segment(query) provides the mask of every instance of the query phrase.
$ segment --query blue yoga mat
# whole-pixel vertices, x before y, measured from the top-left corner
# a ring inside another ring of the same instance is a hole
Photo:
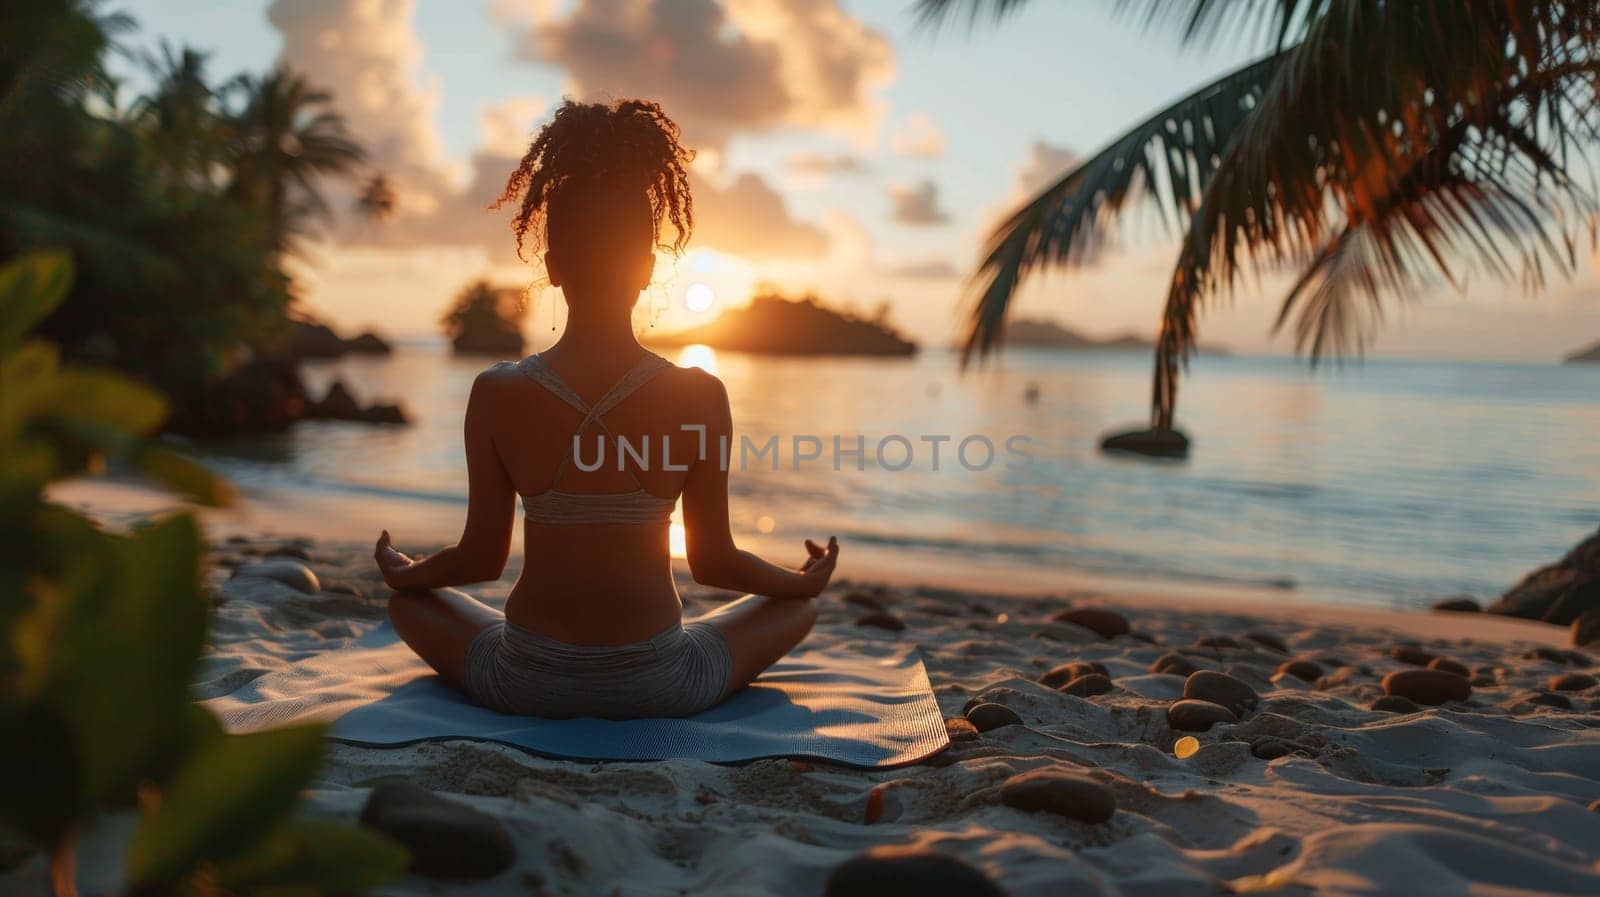
[[[593,760],[651,760],[689,758],[721,763],[772,757],[810,758],[851,766],[879,768],[918,762],[948,746],[948,736],[919,653],[913,647],[887,646],[875,653],[800,651],[782,660],[750,686],[703,713],[688,718],[615,721],[596,719],[549,720],[504,715],[473,704],[429,670],[384,624],[349,647],[320,654],[250,681],[230,694],[204,702],[230,731],[249,731],[308,720],[332,721],[331,737],[358,745],[395,746],[424,741],[459,739],[498,742],[552,757]]]

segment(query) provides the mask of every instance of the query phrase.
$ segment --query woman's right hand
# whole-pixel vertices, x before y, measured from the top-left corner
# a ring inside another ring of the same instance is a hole
[[[395,577],[416,562],[394,547],[389,533],[383,529],[375,546],[374,558],[386,584],[393,588],[398,589],[403,587]]]
[[[836,537],[830,537],[826,549],[809,539],[804,542],[809,556],[800,571],[808,597],[819,595],[827,586],[835,569],[839,552],[839,545]]]

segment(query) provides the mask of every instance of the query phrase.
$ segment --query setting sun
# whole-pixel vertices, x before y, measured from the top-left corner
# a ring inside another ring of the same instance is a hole
[[[696,282],[689,285],[685,291],[683,299],[685,307],[691,312],[703,312],[712,308],[716,301],[715,291],[709,285],[703,282]]]

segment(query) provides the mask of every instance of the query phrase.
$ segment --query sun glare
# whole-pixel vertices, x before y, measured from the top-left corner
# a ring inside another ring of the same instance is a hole
[[[683,512],[681,497],[672,514],[669,526],[669,556],[676,559],[685,559],[687,555],[686,532],[682,519]]]
[[[703,312],[712,308],[716,301],[715,291],[709,285],[703,282],[694,282],[687,287],[684,294],[684,303],[686,308],[693,312]]]
[[[692,344],[682,348],[678,361],[681,366],[696,367],[714,375],[718,373],[715,349],[703,344]]]

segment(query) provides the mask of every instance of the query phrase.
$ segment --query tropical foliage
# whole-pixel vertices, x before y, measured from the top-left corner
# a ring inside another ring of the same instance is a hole
[[[85,831],[111,814],[136,818],[125,856],[124,895],[349,894],[382,883],[404,872],[406,852],[376,834],[346,825],[289,815],[322,759],[323,728],[303,726],[243,736],[225,735],[210,714],[191,703],[190,689],[202,649],[210,603],[201,582],[203,539],[192,514],[171,515],[123,534],[104,531],[88,518],[46,499],[46,486],[119,459],[203,504],[227,502],[228,489],[191,461],[145,441],[167,412],[161,395],[116,373],[62,362],[54,345],[25,336],[70,293],[71,265],[65,254],[29,255],[0,268],[0,532],[0,707],[0,846],[23,842],[48,852],[57,897],[76,894],[75,847]]]
[[[1436,279],[1461,287],[1473,271],[1536,289],[1552,274],[1571,274],[1578,262],[1580,244],[1593,242],[1600,205],[1591,164],[1600,135],[1600,4],[1560,0],[1122,0],[1115,9],[1148,25],[1176,25],[1184,42],[1252,41],[1265,55],[1157,112],[1084,160],[1013,213],[993,232],[981,263],[964,357],[982,356],[999,344],[1007,309],[1020,283],[1043,267],[1081,267],[1111,237],[1136,200],[1155,206],[1183,235],[1159,330],[1152,409],[1157,428],[1171,427],[1179,370],[1195,348],[1198,313],[1250,273],[1287,268],[1298,273],[1277,316],[1310,359],[1360,350],[1379,323],[1385,305]],[[1024,4],[1019,0],[920,0],[919,11],[927,22],[1004,16]]]
[[[105,62],[113,52],[135,55],[114,42],[132,26],[124,17],[104,15],[95,0],[0,0],[6,35],[0,58],[0,237],[0,259],[40,249],[67,249],[76,261],[77,276],[69,296],[39,328],[70,358],[106,363],[155,384],[185,408],[238,363],[283,338],[293,287],[283,258],[329,206],[319,186],[328,177],[361,174],[362,154],[333,110],[330,98],[287,69],[214,81],[200,52],[164,47],[144,59],[153,87],[125,104]]]

